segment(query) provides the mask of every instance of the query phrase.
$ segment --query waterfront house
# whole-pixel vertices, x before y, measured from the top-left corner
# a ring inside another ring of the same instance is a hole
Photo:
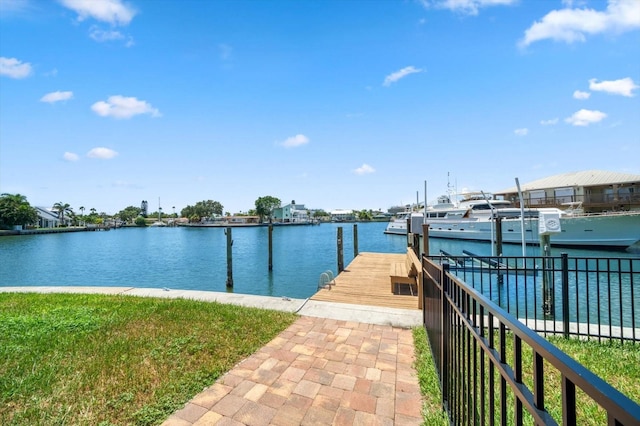
[[[55,228],[61,226],[61,221],[59,217],[57,212],[54,212],[46,208],[37,206],[33,208],[35,208],[38,216],[37,228]],[[65,215],[64,221],[64,225],[69,225],[72,221]]]
[[[274,220],[278,222],[286,223],[303,222],[308,222],[310,218],[308,212],[304,204],[296,204],[295,200],[292,200],[290,204],[274,209],[273,216]]]
[[[617,211],[640,210],[640,175],[596,170],[589,170],[551,176],[521,185],[524,203],[526,207],[554,207],[565,208],[570,206],[583,208],[584,212],[591,213],[610,211]],[[493,192],[497,197],[512,201],[519,206],[518,188],[514,186],[501,191]]]
[[[259,224],[260,222],[260,217],[258,216],[251,216],[248,215],[244,216],[231,216],[225,217],[225,221],[230,224]]]
[[[331,220],[334,222],[351,221],[355,220],[355,216],[353,210],[349,209],[337,209],[331,211]]]

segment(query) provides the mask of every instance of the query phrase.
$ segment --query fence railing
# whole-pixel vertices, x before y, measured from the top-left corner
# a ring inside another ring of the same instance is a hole
[[[554,257],[494,257],[469,255],[465,256],[430,256],[429,259],[438,264],[445,262],[449,264],[451,273],[517,318],[532,330],[543,333],[603,340],[618,340],[623,343],[627,342],[640,343],[640,259],[626,258],[604,258],[570,257],[565,254]]]
[[[450,263],[422,257],[424,323],[441,384],[444,408],[453,424],[462,425],[506,424],[568,425],[585,424],[593,419],[579,418],[584,411],[590,416],[602,415],[603,419],[595,424],[624,425],[640,425],[640,406],[615,389],[554,346],[491,300],[481,290],[469,285],[449,270]]]

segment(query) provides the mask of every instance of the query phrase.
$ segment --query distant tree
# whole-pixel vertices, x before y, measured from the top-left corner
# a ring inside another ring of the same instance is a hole
[[[361,210],[357,212],[357,216],[358,220],[367,221],[369,221],[373,219],[373,215],[371,210]]]
[[[275,197],[271,196],[265,196],[263,197],[259,197],[255,202],[256,212],[259,217],[261,222],[264,221],[265,216],[271,223],[272,220],[273,210],[281,206],[281,200]]]
[[[328,217],[331,215],[322,209],[319,209],[314,212],[313,215],[314,218],[321,218]]]
[[[223,206],[220,202],[212,200],[205,200],[197,202],[194,206],[189,205],[181,210],[181,216],[190,218],[191,222],[193,217],[197,217],[196,222],[201,220],[202,218],[206,218],[211,217],[215,215],[222,215],[223,211]]]
[[[58,217],[60,220],[60,224],[64,226],[64,219],[65,213],[69,213],[72,211],[70,206],[68,203],[58,202],[54,204],[52,209],[58,213]]]
[[[119,212],[118,213],[118,217],[119,215],[120,219],[127,223],[132,223],[135,219],[141,215],[141,208],[133,206],[129,206]]]
[[[135,225],[140,226],[146,226],[146,221],[144,217],[140,215],[135,218]]]
[[[19,225],[30,225],[38,222],[38,217],[36,209],[30,206],[25,196],[18,194],[9,194],[5,193],[0,196],[0,227],[11,227]]]

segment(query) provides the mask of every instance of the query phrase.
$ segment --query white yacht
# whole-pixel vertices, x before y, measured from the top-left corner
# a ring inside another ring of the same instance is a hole
[[[411,231],[422,235],[422,223],[429,224],[429,237],[482,241],[491,241],[495,234],[495,217],[501,217],[502,239],[505,243],[522,243],[522,224],[524,223],[525,243],[530,244],[539,244],[538,223],[538,216],[541,212],[558,214],[560,218],[561,232],[552,236],[551,244],[555,246],[580,247],[592,247],[616,249],[623,249],[640,242],[640,212],[636,211],[598,214],[586,214],[575,208],[564,210],[553,208],[524,208],[524,220],[522,220],[522,209],[513,207],[510,201],[487,199],[483,194],[481,198],[475,194],[469,194],[456,205],[449,202],[446,196],[441,197],[436,205],[430,206],[424,211],[411,213]],[[391,220],[385,233],[407,234],[407,221],[408,215]]]

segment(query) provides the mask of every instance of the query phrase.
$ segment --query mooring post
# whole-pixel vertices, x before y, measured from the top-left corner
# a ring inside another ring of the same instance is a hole
[[[429,250],[429,225],[425,223],[422,225],[423,245],[423,253],[427,256],[429,256],[430,251]]]
[[[226,285],[228,288],[233,287],[232,259],[232,244],[233,244],[231,227],[227,227],[225,231],[226,236],[227,250],[227,276]]]
[[[553,261],[551,257],[550,242],[550,235],[540,235],[540,243],[543,267],[543,310],[545,315],[552,317],[554,316],[554,292],[553,273],[552,269]]]
[[[568,253],[561,253],[562,281],[562,308],[563,310],[562,314],[563,322],[563,334],[566,339],[570,338],[569,337],[569,325],[570,327],[569,318],[569,283],[568,260]]]
[[[338,269],[338,273],[342,272],[344,269],[343,246],[343,228],[338,226],[337,231],[337,253]]]
[[[273,225],[269,223],[268,230],[268,270],[272,272],[273,266]]]
[[[358,256],[358,237],[357,224],[354,224],[353,227],[353,236],[354,242],[353,240],[354,254],[354,258]]]
[[[495,218],[496,232],[496,255],[498,256],[502,256],[503,252],[503,244],[502,223],[502,219],[501,217],[497,217]]]
[[[408,219],[407,217],[407,223],[406,227],[407,233],[407,247],[411,247],[413,240],[412,242],[411,229],[411,218],[410,214]]]

